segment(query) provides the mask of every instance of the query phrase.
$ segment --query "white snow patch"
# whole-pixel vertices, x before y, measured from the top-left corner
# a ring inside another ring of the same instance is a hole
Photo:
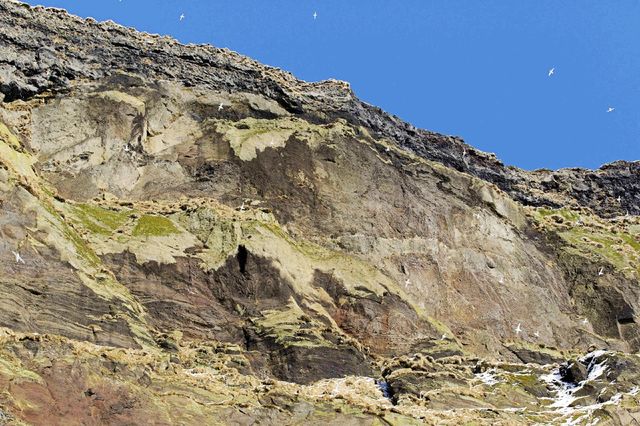
[[[540,376],[540,379],[548,384],[551,389],[556,393],[556,397],[551,400],[555,401],[549,406],[552,408],[557,408],[559,412],[569,407],[569,405],[577,398],[572,395],[579,387],[571,384],[563,382],[558,368],[552,372],[552,373]]]
[[[584,363],[588,359],[592,358],[595,359],[599,358],[603,355],[604,355],[611,352],[603,350],[602,350],[596,350],[589,353],[588,353],[579,359],[580,361]]]
[[[539,398],[552,401],[552,404],[548,407],[561,416],[556,421],[564,421],[563,425],[568,426],[586,425],[591,426],[596,426],[599,422],[599,418],[592,419],[594,411],[610,405],[619,405],[624,395],[634,397],[640,394],[640,386],[636,386],[632,388],[626,393],[617,393],[605,402],[582,406],[579,405],[573,406],[570,405],[579,398],[574,395],[586,384],[591,381],[598,380],[606,380],[606,376],[604,375],[608,368],[605,359],[597,363],[598,359],[610,352],[602,350],[597,350],[582,357],[579,361],[583,363],[590,362],[587,367],[588,375],[586,379],[576,384],[567,383],[562,381],[559,368],[552,371],[551,373],[540,376],[540,380],[547,383],[551,391],[555,393],[555,398]],[[609,383],[614,385],[615,380]],[[601,394],[605,391],[602,389]]]
[[[593,379],[588,379],[580,383],[576,386],[560,381],[559,371],[557,370],[550,374],[539,377],[549,384],[551,388],[556,391],[556,398],[552,399],[554,403],[550,405],[550,408],[556,408],[555,412],[562,414],[558,420],[565,420],[563,424],[565,426],[590,425],[594,426],[599,422],[598,418],[590,420],[595,411],[609,405],[619,405],[624,395],[635,396],[640,392],[640,387],[634,387],[627,393],[618,393],[611,397],[608,401],[584,406],[569,406],[578,398],[573,396],[584,384]],[[598,377],[602,374],[597,372],[593,376]]]
[[[597,379],[599,377],[607,370],[607,367],[604,361],[602,362],[594,365],[590,365],[589,368],[589,373],[587,379],[584,381],[586,382]]]
[[[485,372],[476,374],[475,377],[480,380],[485,384],[489,386],[492,386],[499,383],[500,382],[497,378],[495,374],[496,373],[495,369],[490,369],[486,371]]]

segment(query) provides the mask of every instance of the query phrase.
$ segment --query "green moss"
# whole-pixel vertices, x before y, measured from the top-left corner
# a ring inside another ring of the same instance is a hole
[[[138,221],[133,231],[133,236],[164,236],[181,233],[180,232],[170,219],[161,216],[143,215]]]
[[[101,261],[95,253],[80,236],[75,229],[68,225],[48,200],[41,200],[42,206],[57,220],[51,223],[62,233],[66,239],[72,243],[78,255],[87,261],[92,267],[98,267],[101,265]]]
[[[537,209],[534,213],[533,217],[545,230],[554,232],[566,242],[566,247],[562,248],[567,252],[589,258],[593,262],[606,262],[616,269],[625,273],[635,270],[639,272],[638,267],[640,259],[640,243],[634,236],[629,233],[629,229],[623,225],[607,222],[596,216],[583,212],[579,213],[566,209]],[[557,216],[562,217],[565,221],[558,222]],[[578,219],[582,219],[581,223],[577,223]]]
[[[627,234],[621,234],[620,237],[622,239],[637,252],[640,253],[640,242],[633,235]]]
[[[555,215],[561,216],[565,220],[573,222],[578,220],[579,216],[577,213],[572,211],[568,209],[549,209],[541,208],[536,211],[538,215],[543,218],[549,217]]]
[[[74,245],[78,254],[90,263],[94,267],[98,267],[101,265],[101,261],[95,253],[77,233],[64,223],[63,225],[63,233]]]
[[[628,243],[629,239],[634,239],[629,235],[622,235],[610,233],[598,229],[582,228],[573,228],[567,231],[558,233],[559,235],[581,252],[594,254],[598,257],[605,260],[618,269],[627,268],[632,260],[637,260],[638,254],[637,246]]]
[[[82,226],[91,232],[104,235],[110,235],[127,221],[127,219],[131,213],[131,210],[116,211],[105,209],[95,205],[85,204],[81,204],[74,209],[74,213],[81,223]]]

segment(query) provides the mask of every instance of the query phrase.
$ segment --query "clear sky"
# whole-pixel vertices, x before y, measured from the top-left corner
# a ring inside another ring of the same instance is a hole
[[[206,43],[229,48],[267,64],[283,68],[308,81],[336,78],[350,82],[358,97],[425,129],[460,136],[479,149],[496,153],[505,163],[525,168],[595,167],[619,159],[640,160],[640,0],[225,0],[29,0],[31,4],[61,7],[75,14],[100,20],[112,19],[118,23],[152,33],[169,34],[182,42]],[[555,73],[549,78],[549,69],[555,68]]]

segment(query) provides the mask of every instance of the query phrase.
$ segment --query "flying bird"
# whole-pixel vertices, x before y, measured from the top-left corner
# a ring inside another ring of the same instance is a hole
[[[517,326],[515,329],[516,334],[518,334],[522,332],[521,325],[519,322]]]
[[[604,269],[605,268],[601,267],[598,273],[598,276],[603,276],[604,274]]]
[[[553,75],[555,72],[555,68],[551,68],[548,73],[548,75],[549,77]]]
[[[584,325],[588,325],[589,322],[588,321],[585,317],[582,322]]]
[[[318,15],[317,12],[314,11],[313,17],[315,21]]]
[[[220,103],[218,107],[218,111],[221,111],[223,109],[224,105],[223,103]]]
[[[13,251],[12,252],[15,257],[15,261],[16,263],[20,263],[25,264],[25,262],[21,256],[20,253]]]
[[[613,112],[615,109],[614,107],[609,107],[608,106],[607,113]]]
[[[183,12],[180,16],[179,20],[182,21],[185,19],[185,16]]]
[[[540,337],[540,333],[539,332],[535,332],[534,335],[535,337],[539,338]]]

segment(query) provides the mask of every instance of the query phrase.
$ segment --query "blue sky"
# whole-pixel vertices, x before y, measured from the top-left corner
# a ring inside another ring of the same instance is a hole
[[[36,0],[29,3],[61,7],[77,15],[112,20],[147,32],[169,34],[182,42],[205,43],[228,48],[289,71],[307,81],[335,78],[349,81],[359,97],[422,128],[463,137],[469,144],[498,155],[505,163],[525,168],[595,167],[619,159],[640,160],[640,0],[630,0],[182,0]],[[550,68],[555,68],[555,75],[547,77]]]

